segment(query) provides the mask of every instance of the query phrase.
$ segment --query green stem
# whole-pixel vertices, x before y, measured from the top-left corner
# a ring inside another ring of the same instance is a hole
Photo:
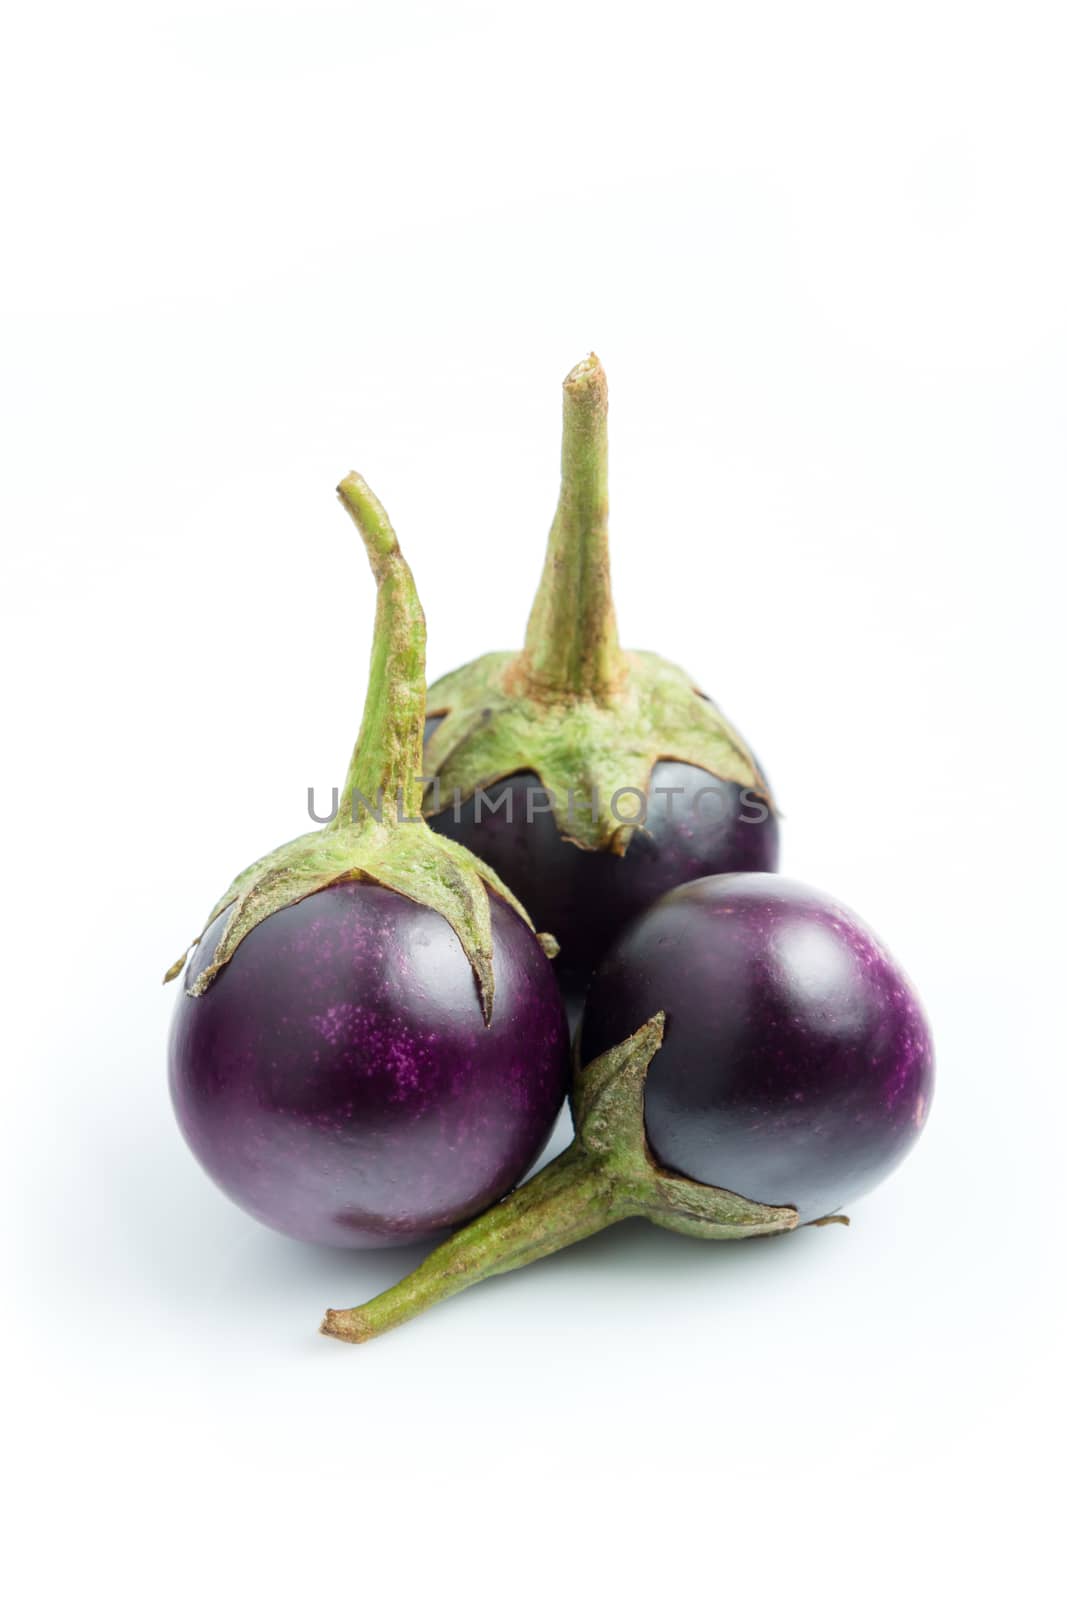
[[[375,809],[381,796],[382,821],[387,824],[420,817],[422,793],[417,780],[422,770],[422,749],[425,715],[425,619],[412,577],[384,508],[359,474],[351,473],[339,484],[338,495],[362,537],[378,587],[369,679],[361,725],[337,813],[329,827],[337,829],[363,819],[365,803]]]
[[[591,1235],[641,1209],[624,1188],[613,1182],[607,1167],[574,1144],[528,1182],[441,1245],[412,1274],[359,1308],[327,1311],[320,1331],[349,1343],[363,1343],[402,1324],[436,1304],[489,1277],[515,1270]]]
[[[663,1041],[665,1015],[659,1012],[628,1038],[576,1072],[572,1091],[577,1134],[571,1147],[529,1181],[451,1237],[406,1278],[361,1307],[327,1312],[320,1331],[347,1342],[363,1343],[403,1323],[441,1301],[489,1277],[517,1269],[591,1235],[626,1217],[643,1216],[660,1227],[698,1238],[725,1239],[788,1231],[798,1224],[793,1208],[767,1206],[661,1169],[648,1150],[644,1121],[644,1090],[648,1067]]]
[[[524,648],[515,672],[529,696],[545,700],[585,697],[606,700],[618,693],[626,678],[625,661],[619,643],[611,589],[608,538],[607,449],[607,383],[597,356],[591,355],[570,372],[563,386],[563,436],[560,498],[549,536],[546,560],[528,623]]]

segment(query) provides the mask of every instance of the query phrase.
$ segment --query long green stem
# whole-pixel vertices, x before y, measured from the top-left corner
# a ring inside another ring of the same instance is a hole
[[[770,1207],[659,1168],[647,1146],[644,1119],[644,1089],[648,1066],[663,1041],[665,1015],[659,1012],[628,1038],[576,1072],[572,1091],[577,1134],[571,1146],[532,1179],[452,1236],[406,1278],[361,1307],[327,1312],[320,1331],[349,1343],[363,1343],[407,1321],[441,1301],[489,1277],[522,1267],[631,1216],[643,1216],[656,1225],[697,1238],[725,1239],[788,1231],[797,1226],[797,1212],[789,1207]]]
[[[515,1270],[591,1235],[641,1209],[638,1201],[633,1203],[624,1186],[614,1184],[605,1166],[574,1145],[492,1209],[448,1239],[406,1278],[359,1308],[327,1311],[320,1331],[347,1342],[363,1343],[406,1322],[432,1306],[489,1277]]]
[[[348,826],[364,804],[376,809],[380,796],[383,822],[420,817],[422,794],[417,779],[422,769],[422,748],[425,717],[425,619],[411,573],[384,508],[362,478],[353,472],[338,486],[338,494],[361,534],[378,587],[374,637],[363,717],[333,828]]]
[[[570,372],[563,385],[563,433],[560,495],[539,588],[530,614],[524,648],[516,670],[528,693],[544,700],[587,696],[602,700],[615,696],[626,679],[625,661],[619,643],[611,590],[608,536],[607,443],[607,382],[597,356],[591,355]]]

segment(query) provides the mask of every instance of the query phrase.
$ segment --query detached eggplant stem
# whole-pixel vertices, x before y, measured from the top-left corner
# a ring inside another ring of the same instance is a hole
[[[661,1227],[704,1239],[729,1239],[790,1231],[798,1225],[794,1208],[764,1206],[734,1194],[689,1180],[659,1167],[648,1149],[644,1125],[644,1088],[648,1067],[663,1041],[664,1016],[661,1012],[625,1041],[577,1071],[574,1092],[576,1135],[571,1146],[532,1179],[446,1241],[406,1278],[359,1308],[327,1311],[320,1331],[345,1342],[363,1343],[407,1321],[441,1301],[489,1277],[518,1269],[629,1217],[642,1216]]]

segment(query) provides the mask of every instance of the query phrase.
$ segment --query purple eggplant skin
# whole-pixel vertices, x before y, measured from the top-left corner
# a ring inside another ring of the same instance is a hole
[[[829,1215],[873,1188],[897,1165],[918,1136],[927,1117],[933,1088],[934,1060],[928,1024],[908,979],[860,920],[831,898],[788,879],[761,873],[712,876],[674,889],[630,925],[605,959],[591,984],[581,1025],[578,1057],[585,1064],[661,1010],[666,1014],[665,1042],[649,1067],[645,1093],[646,1134],[651,1152],[663,1167],[765,1204],[794,1206],[804,1223]]]
[[[260,1221],[299,1240],[355,1248],[422,1242],[478,1213],[516,1184],[542,1151],[564,1099],[569,1058],[566,1020],[547,958],[533,933],[507,904],[491,895],[495,999],[491,1025],[485,1024],[470,963],[451,927],[438,913],[370,882],[343,882],[280,910],[255,927],[203,995],[180,994],[170,1036],[170,1088],[179,1125],[202,1166],[227,1195]],[[185,979],[190,985],[208,963],[226,919],[224,913],[205,932]]]
[[[545,803],[545,792],[534,773],[519,773],[486,788],[481,805],[475,795],[460,803],[458,820],[453,805],[427,819],[432,829],[466,846],[495,870],[529,912],[537,927],[550,929],[561,947],[554,968],[572,1013],[580,1005],[593,970],[626,924],[670,889],[689,880],[723,872],[775,872],[779,860],[778,818],[756,795],[690,764],[662,761],[653,770],[645,825],[631,836],[625,855],[583,849],[563,837]],[[511,790],[511,821],[503,808],[491,810]]]

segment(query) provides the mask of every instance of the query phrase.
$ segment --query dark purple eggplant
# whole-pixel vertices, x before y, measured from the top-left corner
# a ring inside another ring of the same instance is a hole
[[[619,643],[610,584],[607,484],[607,386],[601,363],[592,355],[573,370],[563,385],[562,485],[543,572],[521,652],[485,655],[434,684],[428,692],[427,815],[434,830],[464,844],[495,868],[542,926],[551,927],[561,946],[557,971],[572,1006],[580,999],[594,966],[628,920],[679,882],[713,873],[777,868],[779,828],[767,782],[750,750],[716,707],[678,667],[649,652],[624,651]]]
[[[179,1123],[194,1153],[225,1193],[263,1222],[300,1239],[355,1247],[423,1240],[480,1212],[518,1181],[543,1148],[563,1100],[567,1076],[567,1028],[549,959],[521,905],[484,863],[429,830],[421,816],[419,783],[425,706],[425,624],[414,585],[385,512],[362,480],[352,474],[338,490],[366,544],[379,591],[364,719],[337,812],[326,827],[279,848],[240,875],[217,903],[197,944],[174,1015],[170,1044],[170,1086]],[[174,978],[186,966],[184,954],[166,976]]]
[[[667,1229],[713,1240],[786,1232],[802,1224],[829,1220],[884,1178],[915,1142],[928,1114],[933,1084],[933,1052],[927,1021],[905,975],[856,916],[818,891],[766,874],[733,874],[697,880],[671,891],[630,925],[606,958],[591,985],[581,1026],[572,1091],[576,1130],[575,1142],[542,1172],[438,1248],[408,1278],[360,1308],[328,1312],[322,1331],[351,1342],[364,1342],[484,1278],[522,1266],[627,1217],[641,1216]]]
[[[737,874],[699,880],[673,890],[626,929],[593,980],[581,1027],[580,1058],[587,1063],[619,1038],[629,1035],[655,1010],[666,1013],[666,1035],[645,1088],[645,1123],[650,1151],[665,1168],[769,1203],[794,1207],[802,1224],[836,1212],[882,1181],[916,1140],[929,1109],[934,1059],[927,1023],[908,980],[860,920],[834,900],[791,880],[768,874]]]

